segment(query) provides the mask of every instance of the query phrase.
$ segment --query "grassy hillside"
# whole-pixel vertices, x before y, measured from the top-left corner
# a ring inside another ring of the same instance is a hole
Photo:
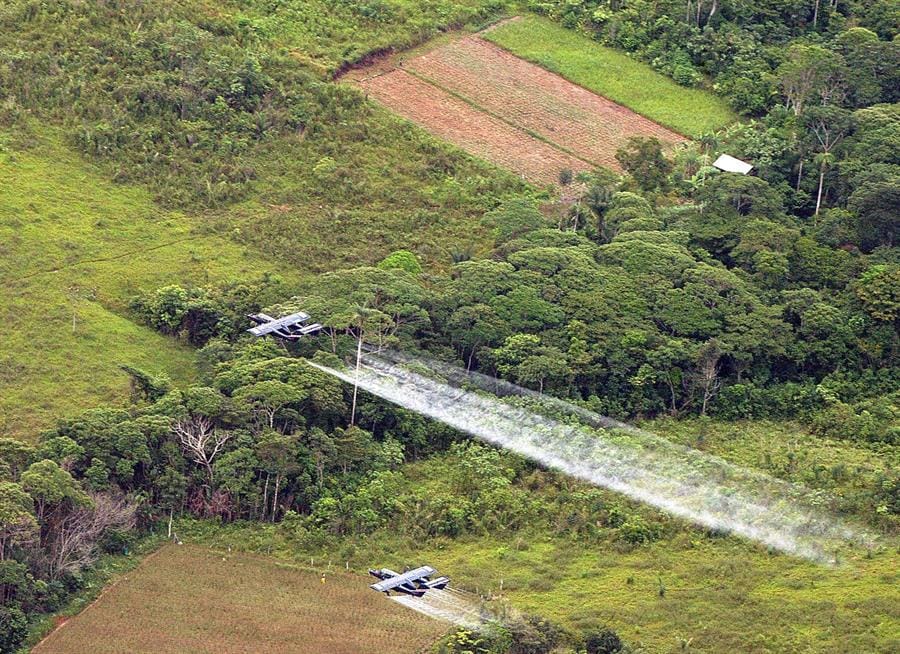
[[[495,16],[507,4],[501,0],[383,0],[376,3],[347,3],[322,0],[286,0],[276,4],[253,2],[235,2],[217,3],[224,11],[233,12],[246,32],[272,39],[289,48],[296,59],[321,75],[331,75],[347,64],[356,62],[372,53],[405,49],[414,46],[440,31],[478,23]]]
[[[272,652],[355,654],[364,651],[377,651],[386,654],[415,654],[444,634],[448,626],[393,603],[368,588],[369,579],[356,575],[329,572],[323,585],[319,572],[281,565],[269,559],[219,553],[197,547],[169,545],[153,555],[138,568],[119,580],[94,604],[64,625],[32,650],[37,653],[104,653],[207,652],[211,653]],[[190,584],[183,584],[184,570],[191,570]]]
[[[621,52],[602,46],[587,38],[545,19],[530,15],[503,24],[485,33],[486,38],[515,54],[557,73],[573,82],[611,99],[659,123],[690,137],[698,137],[705,133],[723,128],[738,119],[724,100],[706,91],[683,87],[644,64]]]
[[[0,281],[0,311],[6,332],[0,368],[0,431],[29,439],[57,418],[102,402],[123,400],[128,377],[117,366],[125,364],[168,375],[182,383],[192,378],[193,350],[129,320],[123,310],[134,293],[170,283],[192,284],[255,275],[272,267],[261,255],[209,231],[199,219],[157,207],[144,189],[111,184],[99,171],[61,145],[57,131],[30,137],[30,147],[0,153]],[[290,277],[292,269],[278,271]]]
[[[481,251],[489,235],[477,219],[503,196],[524,189],[522,182],[434,140],[362,99],[361,94],[313,79],[298,57],[284,55],[276,32],[253,32],[242,11],[262,10],[262,2],[225,6],[196,0],[189,7],[163,0],[142,4],[134,15],[111,5],[66,4],[65,12],[16,1],[0,9],[0,33],[0,54],[26,52],[13,66],[0,66],[0,145],[0,270],[3,316],[10,330],[0,382],[0,431],[29,439],[60,415],[124,397],[126,377],[117,366],[127,364],[171,375],[177,382],[191,379],[191,351],[127,320],[125,306],[134,293],[169,283],[198,284],[251,276],[268,270],[290,279],[304,273],[375,262],[397,248],[412,249],[430,264],[448,264],[454,251]],[[263,86],[285,88],[284,106],[255,105],[235,98],[223,109],[220,96],[232,90],[233,75],[261,76]],[[404,13],[384,22],[398,43],[425,28]],[[450,20],[440,4],[411,11],[427,22]],[[319,7],[320,24],[306,26],[330,44],[326,26],[335,16]],[[361,18],[354,36],[362,44],[373,20]]]

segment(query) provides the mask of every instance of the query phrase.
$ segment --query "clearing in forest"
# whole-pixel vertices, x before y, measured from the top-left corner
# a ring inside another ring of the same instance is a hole
[[[670,144],[685,140],[679,135],[630,110],[538,66],[528,62],[477,36],[469,36],[411,60],[404,67],[434,84],[466,98],[477,106],[511,124],[532,132],[587,161],[618,170],[615,153],[632,136],[653,136]]]
[[[353,76],[369,95],[395,112],[437,135],[490,162],[515,171],[535,183],[555,183],[561,169],[584,170],[600,166],[620,170],[614,154],[633,136],[653,136],[669,146],[684,141],[685,137],[625,107],[573,83],[554,73],[518,57],[477,35],[467,35],[405,60],[398,58],[393,66],[380,61],[367,70],[355,71]]]
[[[320,574],[276,563],[270,559],[246,555],[227,555],[199,547],[168,545],[103,593],[99,600],[60,627],[32,650],[40,654],[71,654],[89,652],[97,654],[185,652],[221,654],[235,652],[315,654],[357,654],[361,652],[380,652],[386,654],[412,654],[426,650],[448,629],[447,625],[407,609],[370,590],[366,578],[357,575],[328,573],[323,584]]]

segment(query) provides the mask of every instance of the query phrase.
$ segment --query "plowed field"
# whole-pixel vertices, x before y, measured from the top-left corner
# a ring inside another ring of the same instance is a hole
[[[568,81],[560,76],[517,57],[476,35],[469,35],[402,62],[398,68],[384,72],[384,62],[368,76],[358,72],[354,77],[370,96],[393,111],[435,134],[486,160],[519,173],[535,183],[555,183],[561,169],[584,170],[600,166],[620,170],[614,154],[632,135],[652,136],[669,145],[684,141],[684,137],[624,107]]]
[[[540,183],[553,183],[562,169],[587,170],[591,165],[479,109],[430,83],[422,80],[401,69],[396,70],[359,82],[371,96],[400,115],[425,128],[432,133],[457,145],[476,156],[523,175],[529,180]]]
[[[425,651],[450,627],[401,606],[370,590],[367,578],[343,573],[327,574],[325,584],[317,573],[279,565],[274,560],[252,556],[219,554],[201,547],[167,546],[111,587],[92,605],[61,626],[32,650],[41,654],[94,654],[231,653],[358,654],[365,651],[389,654],[412,654]]]
[[[515,56],[495,45],[475,36],[469,36],[409,61],[405,67],[435,84],[464,97],[486,111],[522,128],[529,130],[567,149],[586,161],[618,169],[614,154],[633,135],[653,136],[666,143],[674,143],[684,140],[681,136],[624,107],[574,84],[555,74]]]

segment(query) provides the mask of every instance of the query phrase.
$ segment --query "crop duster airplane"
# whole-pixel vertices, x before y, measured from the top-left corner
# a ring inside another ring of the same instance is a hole
[[[305,336],[314,334],[322,329],[322,325],[318,323],[304,324],[309,320],[310,316],[304,312],[297,312],[277,319],[263,313],[247,315],[257,326],[246,331],[258,337],[270,334],[281,339],[295,341]]]
[[[369,574],[383,581],[370,585],[371,588],[389,595],[392,590],[421,598],[429,589],[441,590],[447,587],[450,579],[444,575],[433,580],[429,578],[436,573],[435,569],[429,566],[423,566],[401,574],[386,568],[380,569],[370,569]]]

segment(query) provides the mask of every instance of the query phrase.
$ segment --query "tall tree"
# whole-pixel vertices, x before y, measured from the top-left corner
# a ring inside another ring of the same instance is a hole
[[[819,177],[814,216],[818,217],[821,209],[826,173],[828,168],[835,159],[835,150],[850,132],[853,124],[852,117],[848,111],[836,106],[811,107],[803,117],[803,122],[807,129],[814,139],[818,151]]]
[[[818,45],[793,44],[788,50],[787,58],[779,67],[776,72],[787,106],[796,115],[801,115],[811,101],[817,99],[824,105],[842,101],[842,97],[846,72],[846,65],[841,55]]]
[[[207,476],[207,496],[211,496],[214,486],[214,473],[213,464],[217,456],[222,453],[225,445],[231,437],[231,432],[218,429],[213,425],[212,421],[204,416],[195,416],[177,421],[173,426],[173,432],[177,437],[185,453],[196,463],[204,468]]]

